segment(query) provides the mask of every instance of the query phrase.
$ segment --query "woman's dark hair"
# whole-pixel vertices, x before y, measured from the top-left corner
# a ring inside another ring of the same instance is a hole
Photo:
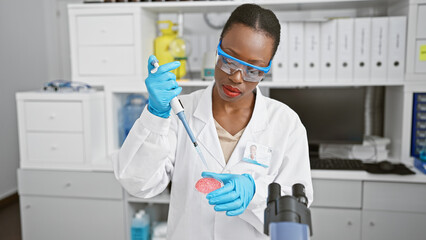
[[[225,34],[231,29],[232,25],[238,23],[243,24],[257,31],[262,32],[274,40],[273,53],[272,58],[274,57],[280,41],[280,25],[279,21],[276,16],[271,10],[263,8],[258,5],[254,4],[243,4],[236,8],[231,14],[224,27],[220,36],[221,41]]]

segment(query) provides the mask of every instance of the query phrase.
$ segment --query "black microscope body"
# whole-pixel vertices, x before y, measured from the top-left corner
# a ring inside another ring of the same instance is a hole
[[[305,189],[303,185],[298,183],[292,186],[292,195],[281,196],[281,186],[277,183],[271,183],[268,187],[267,207],[264,212],[264,233],[268,235],[270,234],[270,223],[296,223],[294,224],[287,224],[286,226],[273,224],[274,231],[271,233],[271,240],[280,239],[309,239],[309,236],[304,236],[308,233],[300,233],[300,230],[289,231],[288,227],[293,225],[296,228],[302,227],[304,232],[308,232],[307,228],[309,228],[309,235],[312,236],[312,232],[311,213],[307,206],[308,202],[307,198],[305,194]],[[279,228],[286,228],[285,233],[287,237],[273,236],[285,231]],[[296,238],[294,234],[297,234]],[[293,230],[292,226],[291,230]]]

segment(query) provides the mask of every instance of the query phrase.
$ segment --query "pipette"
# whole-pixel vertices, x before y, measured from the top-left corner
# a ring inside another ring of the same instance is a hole
[[[204,157],[199,147],[195,137],[187,122],[185,117],[183,105],[177,97],[175,97],[171,100],[170,104],[173,111],[178,117],[181,121],[185,128],[185,129],[189,136],[197,152],[207,170],[208,166]],[[159,65],[159,64],[158,60],[155,60],[150,63],[155,67],[151,70],[151,74],[157,72]]]

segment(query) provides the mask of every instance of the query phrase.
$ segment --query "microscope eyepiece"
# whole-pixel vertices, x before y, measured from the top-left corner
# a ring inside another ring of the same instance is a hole
[[[308,202],[305,192],[305,188],[303,184],[297,183],[292,186],[292,194],[298,201],[306,206],[307,206]]]
[[[268,193],[267,204],[268,204],[273,201],[278,201],[280,199],[281,195],[281,188],[280,184],[276,183],[270,183],[268,187]]]
[[[268,235],[271,233],[271,239],[276,239],[278,229],[285,229],[285,226],[293,226],[289,228],[293,228],[299,226],[294,229],[300,229],[301,233],[299,234],[310,234],[312,237],[312,227],[310,211],[307,206],[308,202],[305,192],[305,188],[303,184],[297,183],[292,186],[292,195],[285,195],[281,196],[281,186],[277,183],[271,183],[268,187],[267,207],[264,212],[264,233]],[[289,225],[289,223],[294,223],[293,225]]]

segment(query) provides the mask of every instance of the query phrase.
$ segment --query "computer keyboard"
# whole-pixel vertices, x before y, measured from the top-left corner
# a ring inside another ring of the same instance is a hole
[[[334,170],[364,170],[363,162],[361,160],[355,159],[339,159],[331,158],[325,159],[311,158],[310,163],[311,169],[315,169]]]

